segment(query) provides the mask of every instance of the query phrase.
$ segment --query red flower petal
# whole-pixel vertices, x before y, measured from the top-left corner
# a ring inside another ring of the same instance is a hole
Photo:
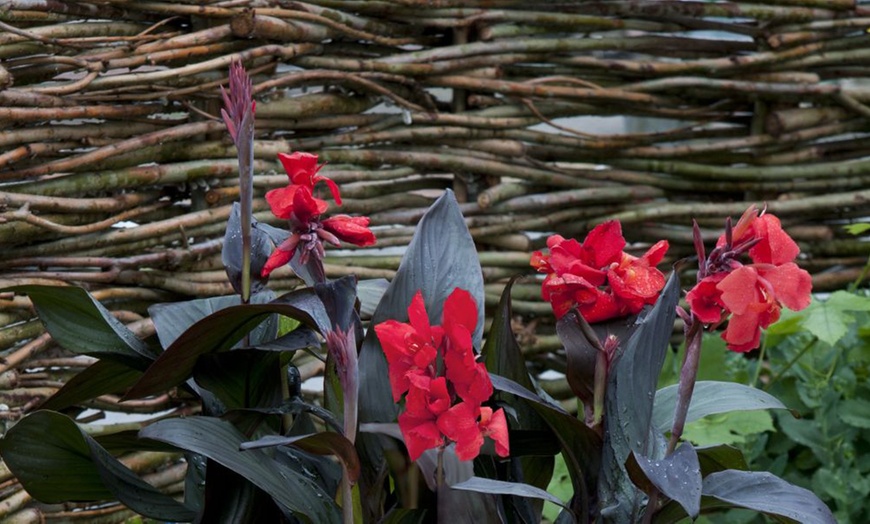
[[[626,301],[638,301],[641,306],[646,303],[654,303],[665,282],[664,275],[653,266],[649,266],[645,258],[638,259],[623,253],[623,259],[620,265],[608,271],[608,280],[616,296]]]
[[[298,186],[294,185],[289,186],[268,191],[265,196],[274,216],[281,219],[289,220],[293,212],[293,198]]]
[[[453,373],[448,367],[447,377],[451,382],[457,395],[463,400],[467,402],[479,404],[488,400],[492,396],[494,389],[490,378],[484,364],[480,362],[475,362],[472,366],[456,371],[456,366],[453,367]]]
[[[432,339],[431,325],[425,307],[425,303],[422,295],[422,291],[418,290],[412,299],[407,311],[408,311],[409,322],[416,332],[418,336],[424,339]]]
[[[292,251],[285,251],[279,248],[272,252],[272,253],[264,265],[261,271],[261,277],[268,277],[274,270],[287,264],[292,259],[295,249]]]
[[[336,183],[327,177],[317,174],[322,167],[317,165],[318,156],[310,153],[300,152],[295,152],[289,155],[282,153],[278,154],[279,159],[288,175],[292,184],[305,186],[313,191],[314,187],[318,181],[322,181],[326,182],[330,190],[337,205],[341,205],[340,191]]]
[[[398,402],[403,394],[408,390],[410,385],[407,375],[413,366],[414,355],[406,345],[406,340],[413,336],[414,330],[410,325],[391,319],[374,326],[375,331],[387,359],[389,370],[389,377],[394,401]]]
[[[584,300],[581,304],[578,300],[578,309],[581,314],[588,323],[594,323],[601,322],[622,316],[625,314],[621,309],[613,296],[598,289],[592,289],[595,297],[594,300]]]
[[[342,205],[342,202],[338,185],[332,180],[324,176],[319,175],[314,177],[314,182],[323,181],[327,184],[334,199],[337,205]]]
[[[688,292],[686,299],[689,305],[691,311],[701,322],[711,324],[717,323],[721,320],[723,307],[720,300],[721,292],[717,287],[718,282],[727,274],[720,273],[705,278],[696,284],[694,288]]]
[[[645,260],[651,266],[655,266],[659,264],[665,255],[669,248],[669,244],[667,240],[661,240],[647,250],[647,251],[641,258]]]
[[[480,414],[480,408],[476,405],[466,402],[460,402],[438,417],[437,425],[439,430],[448,438],[456,443],[456,455],[461,460],[473,460],[478,454],[483,442],[483,434],[478,426],[477,419]]]
[[[811,301],[812,279],[808,272],[800,268],[795,263],[791,262],[780,266],[768,267],[760,267],[759,270],[763,278],[769,282],[774,290],[776,299],[790,309],[797,311],[803,309],[809,305]]]
[[[293,195],[293,213],[297,221],[304,225],[309,224],[326,211],[328,204],[324,201],[313,196],[309,187],[299,185]]]
[[[622,234],[620,221],[612,220],[596,226],[587,236],[582,245],[585,260],[593,263],[588,264],[598,269],[606,267],[615,262],[619,262],[626,243]]]
[[[750,351],[758,347],[761,334],[758,315],[753,312],[742,315],[732,315],[726,329],[722,334],[722,338],[726,341],[729,350],[737,352],[745,352]]]
[[[406,341],[414,332],[413,327],[407,324],[399,322],[393,319],[389,319],[374,326],[375,331],[383,349],[388,363],[391,365],[410,355],[406,345]]]
[[[460,288],[455,288],[447,298],[444,304],[442,319],[442,324],[446,327],[447,325],[458,324],[464,327],[470,335],[476,328],[478,320],[478,307],[476,302],[469,292]]]
[[[446,368],[446,374],[449,380],[456,385],[456,383],[465,383],[472,379],[474,373],[475,357],[473,348],[471,335],[463,325],[453,323],[443,326],[445,335],[448,343],[444,355],[444,361]]]
[[[369,221],[369,217],[352,217],[345,215],[336,215],[322,221],[323,227],[332,233],[341,240],[359,246],[369,246],[376,244],[376,239],[373,233],[368,227]]]
[[[426,450],[438,447],[443,444],[443,438],[441,432],[434,419],[419,419],[409,415],[408,413],[401,413],[398,418],[398,425],[403,435],[410,458],[413,461],[417,460]]]
[[[742,266],[728,274],[723,280],[716,285],[721,292],[720,300],[727,310],[736,315],[741,315],[747,312],[752,304],[760,302],[764,300],[759,290],[758,275],[756,269],[750,266]]]
[[[408,374],[410,385],[406,399],[406,412],[417,418],[433,418],[450,408],[451,400],[447,387],[446,379],[442,377],[433,378],[420,374]]]
[[[560,276],[573,275],[585,280],[594,286],[604,285],[606,278],[606,272],[601,270],[601,266],[597,265],[589,253],[585,252],[576,240],[563,240],[552,245],[550,263],[556,274]]]
[[[579,303],[586,304],[598,300],[600,291],[585,279],[571,274],[560,277],[550,273],[542,285],[542,298],[551,303],[556,317],[560,318]]]
[[[799,247],[789,235],[784,231],[778,218],[770,214],[765,214],[754,221],[753,226],[754,235],[761,240],[749,250],[749,255],[755,263],[766,263],[779,265],[791,262],[796,258],[800,251]]]
[[[530,265],[534,268],[541,273],[549,273],[554,272],[549,262],[549,255],[545,255],[540,251],[536,251],[532,253],[530,260]]]
[[[757,207],[752,203],[742,215],[732,229],[732,245],[739,243],[745,239],[745,237],[753,235],[752,226],[753,224],[758,217]],[[724,233],[716,245],[718,246],[724,245],[725,238]]]
[[[285,171],[290,179],[291,184],[306,186],[312,190],[314,186],[314,176],[317,171],[317,164],[318,156],[314,154],[303,152],[295,152],[291,154],[279,153],[278,158],[283,166]]]
[[[486,407],[481,407],[481,419],[480,426],[483,430],[484,435],[490,437],[495,443],[496,453],[502,457],[507,457],[510,453],[508,428],[506,418],[503,409],[499,409],[493,413],[491,409]]]

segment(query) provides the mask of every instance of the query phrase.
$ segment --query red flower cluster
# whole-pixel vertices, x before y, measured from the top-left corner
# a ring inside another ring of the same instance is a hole
[[[360,246],[369,246],[375,243],[375,236],[368,227],[369,221],[368,217],[351,217],[347,215],[338,215],[321,220],[321,216],[326,210],[328,206],[327,202],[313,196],[313,189],[318,182],[323,181],[327,184],[337,204],[341,205],[339,189],[336,183],[328,178],[318,174],[317,155],[301,152],[296,152],[290,155],[281,153],[278,156],[290,179],[290,183],[287,187],[271,190],[265,196],[275,217],[289,220],[291,224],[291,236],[277,247],[262,269],[262,276],[266,277],[275,269],[288,263],[298,249],[302,249],[301,262],[305,263],[312,253],[319,258],[323,257],[323,241],[340,247],[340,240]]]
[[[759,346],[761,330],[779,319],[782,304],[795,311],[809,306],[812,283],[810,275],[793,262],[799,252],[799,247],[782,228],[779,219],[773,215],[762,213],[760,217],[754,204],[743,215],[732,230],[729,226],[708,258],[704,257],[702,244],[697,240],[701,265],[698,284],[686,295],[692,314],[703,323],[717,324],[730,315],[728,325],[722,336],[731,351],[746,352]],[[747,252],[753,263],[744,265],[737,260],[740,254]]]
[[[549,237],[547,244],[551,254],[545,255],[538,251],[532,254],[531,265],[540,272],[548,274],[542,286],[542,297],[551,303],[556,317],[560,318],[576,306],[588,323],[594,323],[638,313],[646,304],[654,304],[665,282],[664,276],[655,266],[661,261],[669,246],[668,242],[663,240],[658,242],[639,258],[623,252],[626,242],[622,234],[620,221],[608,221],[594,228],[587,236],[582,244],[573,239],[566,239],[559,235]]]
[[[415,295],[408,309],[409,323],[388,320],[374,327],[385,353],[389,366],[389,376],[393,397],[397,403],[406,392],[405,411],[399,416],[398,421],[411,459],[416,461],[425,450],[445,445],[445,438],[456,443],[456,455],[461,460],[471,460],[477,456],[486,436],[494,440],[497,454],[504,457],[509,455],[509,444],[507,422],[502,409],[494,410],[481,404],[489,399],[493,392],[493,386],[483,363],[477,362],[472,343],[472,334],[476,327],[478,316],[477,304],[467,291],[456,288],[445,301],[442,326],[431,326],[420,291]]]

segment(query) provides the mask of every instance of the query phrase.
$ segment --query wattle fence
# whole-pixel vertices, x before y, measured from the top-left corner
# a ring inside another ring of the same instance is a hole
[[[0,10],[0,287],[31,283],[84,286],[144,336],[153,332],[145,310],[152,303],[232,293],[219,258],[224,228],[238,191],[236,154],[219,115],[229,64],[241,60],[253,77],[256,100],[255,209],[257,220],[276,224],[262,194],[288,182],[276,158],[278,152],[308,151],[329,163],[322,172],[342,185],[343,213],[371,216],[380,248],[327,253],[327,276],[391,277],[422,213],[446,187],[455,190],[478,247],[490,304],[495,303],[508,277],[532,273],[527,260],[551,232],[580,237],[601,220],[619,218],[629,241],[639,249],[664,237],[671,241],[670,262],[692,254],[691,220],[695,217],[712,243],[728,215],[737,216],[751,203],[767,204],[803,248],[799,263],[813,274],[816,290],[839,289],[860,278],[870,255],[870,243],[842,227],[870,217],[870,4],[847,0],[758,0],[752,3],[683,1],[356,0],[262,1],[4,0]],[[25,297],[0,294],[0,418],[14,422],[92,360],[71,357],[53,345]],[[513,286],[520,343],[544,363],[557,348],[548,305],[540,300],[540,285],[530,278]],[[36,511],[5,469],[0,517]],[[90,407],[101,411],[150,412],[173,406],[170,396],[122,406],[114,396]],[[269,286],[280,292],[301,284],[287,269],[275,272]],[[306,377],[318,373],[318,360],[299,362]],[[63,517],[71,507],[40,509]]]

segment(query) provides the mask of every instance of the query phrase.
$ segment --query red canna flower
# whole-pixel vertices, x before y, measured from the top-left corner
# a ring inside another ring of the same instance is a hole
[[[493,387],[483,362],[477,362],[472,342],[472,335],[477,323],[477,307],[469,292],[457,288],[446,300],[444,306],[443,327],[445,332],[447,343],[444,359],[446,370],[446,376],[453,386],[458,396],[466,401],[479,404],[489,399],[493,392]]]
[[[746,211],[733,228],[727,222],[726,231],[708,257],[704,257],[699,238],[700,234],[696,232],[696,244],[700,244],[699,255],[702,260],[698,284],[686,295],[691,311],[700,322],[715,325],[728,317],[728,324],[722,335],[730,351],[745,352],[757,348],[760,342],[761,330],[778,320],[783,305],[794,310],[804,309],[810,304],[812,283],[810,275],[792,261],[799,253],[798,246],[783,229],[778,218],[769,214],[758,215],[757,208],[753,205]],[[737,259],[745,252],[754,263],[744,265]]]
[[[291,154],[278,153],[278,157],[290,179],[291,185],[305,186],[312,190],[319,181],[324,181],[329,188],[337,205],[341,205],[342,203],[338,186],[334,181],[324,176],[318,174],[323,165],[317,166],[318,155],[304,152],[295,152]]]
[[[780,220],[774,215],[767,213],[758,216],[757,208],[752,204],[739,220],[732,233],[732,245],[738,245],[742,242],[756,240],[758,241],[748,250],[749,257],[756,263],[762,263],[779,265],[791,262],[798,256],[800,249],[794,241],[782,228]],[[717,243],[717,247],[724,245],[727,240],[724,233]]]
[[[478,323],[478,307],[470,293],[457,287],[445,300],[442,326],[432,326],[426,313],[422,292],[416,293],[408,309],[409,323],[388,320],[374,327],[385,353],[389,367],[389,375],[394,400],[398,401],[406,392],[405,411],[397,418],[411,459],[416,460],[425,450],[446,445],[448,439],[456,443],[458,457],[462,460],[469,460],[477,456],[484,437],[489,436],[496,441],[496,452],[503,457],[509,454],[508,432],[506,419],[501,409],[494,413],[490,408],[481,406],[493,393],[492,382],[483,364],[477,361],[472,341],[472,335]]]
[[[405,439],[411,460],[416,460],[425,450],[440,446],[445,442],[437,424],[438,417],[447,411],[451,403],[451,399],[447,389],[447,383],[444,377],[431,378],[425,375],[410,375],[409,380],[413,385],[408,392],[405,411],[398,418],[398,423]]]
[[[667,241],[660,241],[639,258],[622,252],[626,244],[619,221],[609,221],[598,226],[589,233],[582,244],[572,239],[568,240],[559,235],[553,235],[546,241],[551,254],[533,253],[530,264],[539,271],[547,274],[542,287],[542,297],[551,303],[556,317],[561,318],[575,306],[587,321],[593,323],[638,313],[646,304],[654,304],[665,282],[664,276],[655,266],[660,263],[668,248]]]
[[[296,152],[290,155],[279,153],[279,159],[287,172],[290,182],[288,186],[271,190],[266,193],[266,199],[270,206],[273,214],[279,218],[289,220],[295,219],[302,222],[308,222],[298,214],[305,213],[316,215],[324,214],[328,207],[327,201],[313,197],[313,192],[316,182],[320,180],[328,181],[330,188],[333,192],[337,204],[341,204],[337,186],[334,182],[322,176],[316,174],[322,166],[317,167],[317,156],[309,153]],[[309,195],[300,202],[296,192],[301,188],[307,188]],[[307,209],[300,209],[295,213],[296,207],[305,204]]]
[[[708,277],[698,282],[694,288],[689,291],[686,298],[691,310],[701,322],[709,324],[716,324],[722,320],[722,312],[723,306],[720,299],[721,291],[717,288],[717,284],[728,274],[723,272]]]
[[[300,263],[305,264],[313,253],[318,260],[324,256],[323,241],[339,247],[343,241],[364,247],[375,244],[376,240],[374,235],[368,227],[369,221],[368,217],[352,217],[345,215],[338,215],[324,219],[320,217],[328,208],[328,203],[313,196],[313,188],[318,181],[325,181],[330,188],[337,204],[341,204],[338,186],[331,180],[318,174],[317,156],[309,153],[296,152],[290,155],[278,154],[280,159],[290,179],[290,185],[267,192],[266,199],[276,217],[289,220],[291,227],[291,236],[277,247],[265,264],[260,275],[267,277],[273,270],[290,262],[297,250],[301,250]]]
[[[638,312],[647,304],[654,304],[665,283],[664,275],[656,267],[664,256],[669,246],[666,241],[659,241],[639,258],[623,253],[621,260],[618,265],[612,265],[608,271],[608,281],[615,296],[627,306],[628,310],[634,313]]]
[[[440,326],[431,327],[426,311],[422,293],[417,291],[408,309],[409,323],[403,323],[390,319],[373,327],[382,345],[389,367],[389,377],[394,400],[398,402],[403,394],[410,389],[410,375],[423,375],[434,376],[434,365],[443,337],[443,330]]]
[[[351,217],[347,215],[336,215],[322,221],[323,229],[336,237],[337,241],[329,241],[336,246],[340,246],[338,240],[348,242],[355,245],[364,247],[374,245],[377,239],[368,227],[370,220],[368,217]]]
[[[505,457],[509,455],[509,435],[505,416],[502,408],[494,412],[490,408],[467,402],[460,402],[439,417],[437,423],[438,427],[445,436],[456,443],[456,455],[461,460],[472,460],[477,456],[486,436],[492,438],[496,445],[496,453],[500,456]]]

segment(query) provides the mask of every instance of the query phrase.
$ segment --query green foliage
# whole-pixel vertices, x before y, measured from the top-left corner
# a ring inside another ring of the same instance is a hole
[[[856,223],[854,224],[849,224],[842,227],[851,234],[856,235],[860,235],[869,231],[870,231],[870,223]]]
[[[867,298],[856,294],[841,290],[833,293],[825,300],[814,298],[810,306],[798,313],[789,313],[788,318],[770,327],[768,335],[787,335],[805,332],[814,336],[824,343],[830,346],[836,345],[841,339],[849,334],[849,327],[856,325],[856,315],[860,312],[870,312],[870,302]]]
[[[547,487],[547,491],[557,497],[564,502],[568,502],[573,494],[571,486],[571,482],[567,466],[561,455],[557,455],[554,465],[553,475],[549,484]],[[561,511],[560,507],[547,501],[544,506],[543,517],[550,521],[555,521]]]
[[[749,411],[736,411],[708,416],[688,424],[684,430],[683,437],[698,445],[731,444],[745,444],[750,436],[774,430],[773,419],[769,412],[757,410]]]
[[[677,398],[678,354],[668,351],[680,292],[678,276],[672,273],[655,305],[606,329],[620,341],[594,388],[605,418],[582,421],[537,390],[511,330],[510,284],[500,300],[483,352],[496,394],[489,403],[508,412],[511,454],[499,460],[486,448],[474,462],[458,460],[451,448],[427,452],[412,466],[405,452],[382,349],[372,329],[363,337],[356,280],[350,277],[274,297],[266,292],[256,293],[250,303],[240,305],[235,297],[206,299],[154,308],[151,312],[158,336],[152,345],[135,337],[84,290],[57,292],[39,285],[15,289],[30,294],[53,338],[69,349],[102,359],[47,402],[56,409],[79,407],[98,394],[126,392],[129,399],[181,387],[202,399],[203,416],[169,417],[145,426],[136,439],[116,433],[93,440],[65,414],[42,410],[20,421],[0,442],[8,466],[34,496],[48,502],[118,498],[138,513],[170,520],[249,523],[281,520],[282,513],[302,522],[353,522],[354,516],[337,502],[354,500],[356,522],[417,522],[437,511],[439,520],[533,522],[543,515],[555,522],[639,522],[654,495],[663,504],[655,522],[677,522],[685,516],[739,506],[783,520],[827,524],[833,521],[824,503],[807,490],[822,494],[849,523],[870,516],[847,505],[870,494],[867,429],[870,425],[868,330],[859,328],[870,316],[868,298],[840,291],[800,313],[788,315],[766,338],[769,361],[761,375],[771,394],[750,386],[758,375],[757,360],[727,351],[720,337],[705,337],[695,391],[688,408],[685,442],[665,452]],[[459,286],[483,304],[483,283],[473,243],[454,197],[448,192],[425,215],[391,284],[375,283],[364,293],[374,324],[390,319],[404,321],[410,299],[422,288],[429,317],[438,320],[446,297]],[[189,464],[184,506],[149,488],[112,457],[112,453],[155,446],[185,454]],[[319,347],[324,339],[329,355],[322,406],[307,403],[292,383],[286,367],[294,351]],[[568,352],[568,381],[575,393],[588,386],[585,355],[602,356],[601,336],[583,322],[568,319],[559,332]],[[359,379],[361,434],[356,432],[355,403],[346,402]],[[774,473],[750,471],[741,452],[728,444],[741,445],[758,466]],[[479,348],[483,337],[483,311],[469,334]],[[427,491],[443,477],[453,487]],[[350,368],[361,348],[359,378]],[[799,409],[805,418],[795,419],[783,407]]]
[[[735,443],[744,449],[753,469],[767,470],[794,484],[811,490],[830,506],[841,524],[870,522],[870,400],[870,328],[870,299],[866,292],[836,291],[825,299],[815,298],[808,308],[800,312],[784,312],[782,320],[770,328],[766,335],[766,359],[761,368],[759,384],[798,413],[799,419],[787,412],[774,412],[775,431],[765,430]],[[730,512],[726,517],[710,519],[716,522],[756,522],[757,518]],[[754,365],[752,360],[741,357],[745,367]],[[720,375],[733,375],[734,370],[724,369]]]

